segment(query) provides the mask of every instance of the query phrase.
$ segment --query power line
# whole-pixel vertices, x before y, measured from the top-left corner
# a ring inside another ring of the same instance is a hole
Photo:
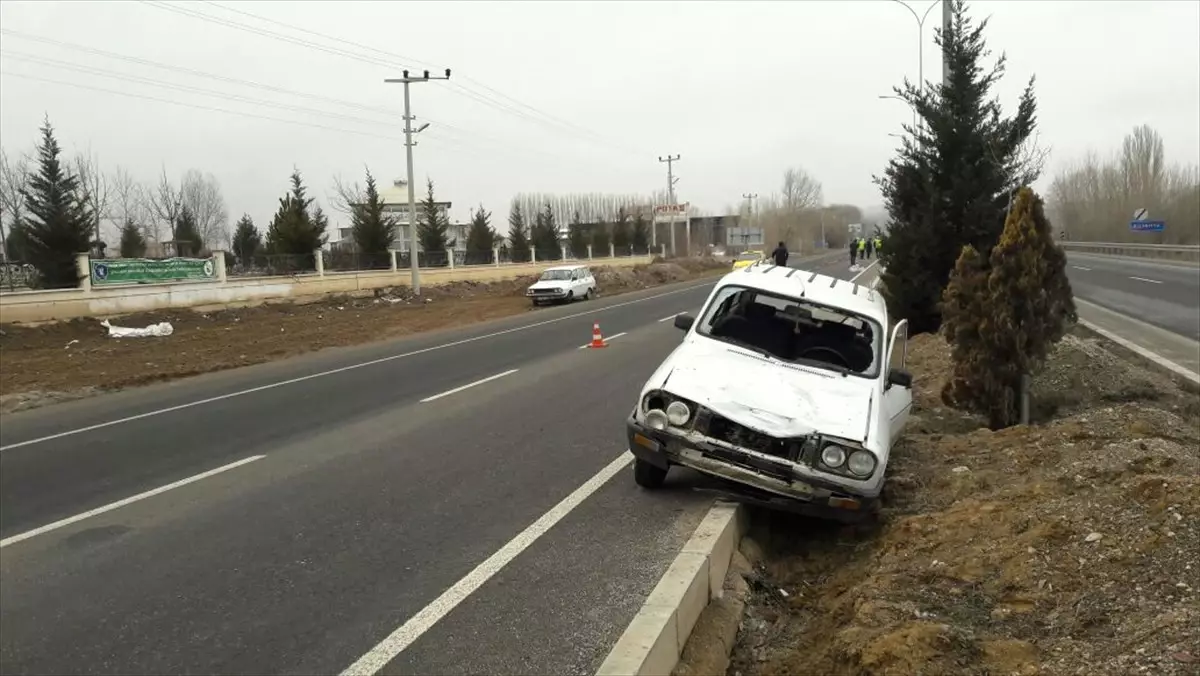
[[[356,53],[343,49],[330,47],[273,31],[252,26],[195,10],[174,6],[155,0],[138,0],[143,4],[189,17],[244,31],[330,54],[363,62],[392,68],[404,66],[391,59],[387,60]],[[555,126],[487,96],[472,91],[455,83],[451,83],[450,91],[501,111],[506,112],[557,131],[571,131]],[[346,40],[325,35],[239,10],[230,10],[327,39],[357,46],[358,48],[385,54],[390,53]],[[605,138],[586,130],[582,133],[596,137],[595,143],[607,149],[622,145],[619,141]],[[531,106],[526,107],[537,110]]]
[[[413,63],[430,68],[436,67],[414,58],[379,49],[362,43],[322,33],[243,10],[232,8],[210,0],[200,0],[206,4],[221,9],[310,35],[354,47],[358,49]],[[566,127],[573,128],[583,133],[599,138],[604,138],[590,130],[552,115],[544,111],[505,94],[483,83],[468,76],[461,76],[466,80],[494,94]],[[451,86],[459,86],[452,82]]]
[[[306,122],[250,113],[203,105],[120,91],[73,82],[41,77],[0,69],[0,74],[8,75],[25,79],[114,94],[127,97],[154,101],[179,106],[277,122],[364,136],[379,139],[402,141],[402,137],[393,137],[359,131],[333,127]]]
[[[226,100],[299,112],[346,119],[383,128],[387,123],[296,106],[260,100],[233,94],[161,81],[156,79],[126,74],[39,57],[31,57],[0,48],[0,53],[10,58],[91,74],[219,98]],[[68,81],[42,77],[9,71],[0,72],[17,77],[146,100],[252,118],[300,125],[325,130],[356,134],[384,140],[403,140],[402,137],[390,136],[298,121],[156,97],[115,90]],[[429,121],[436,125],[434,131],[450,131],[452,138],[430,137],[435,141],[455,147],[468,149],[474,146],[479,147],[480,142],[492,144],[496,148],[534,154],[551,161],[567,163],[565,158],[531,148],[506,144],[481,134],[425,117]],[[476,136],[475,144],[469,139],[453,138],[455,131],[459,136]]]
[[[0,49],[0,55],[18,60],[105,77],[207,96],[238,102],[290,111],[317,115],[365,124],[384,126],[384,122],[304,107],[256,99],[235,94],[222,92],[129,74],[125,74],[105,69],[81,65],[14,51]]]
[[[151,67],[244,86],[266,90],[357,109],[397,117],[401,115],[400,111],[366,105],[325,96],[292,90],[272,85],[220,75],[145,59],[62,41],[46,37],[24,33],[6,28],[0,28],[1,34],[86,53]]]

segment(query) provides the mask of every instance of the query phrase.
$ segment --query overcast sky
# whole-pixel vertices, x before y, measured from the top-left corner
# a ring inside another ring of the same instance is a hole
[[[785,167],[800,166],[822,181],[826,201],[870,206],[881,201],[870,177],[884,167],[911,112],[902,102],[877,98],[918,70],[918,28],[913,14],[895,2],[880,0],[761,2],[196,2],[169,4],[193,16],[161,8],[159,2],[4,2],[0,3],[2,29],[266,86],[273,90],[173,71],[28,39],[8,31],[0,36],[0,141],[9,153],[32,149],[43,115],[48,114],[66,150],[91,147],[107,168],[120,164],[148,182],[163,164],[175,178],[191,167],[213,173],[221,183],[232,220],[247,211],[264,230],[295,165],[325,206],[334,174],[361,180],[364,164],[383,182],[405,175],[401,86],[382,83],[403,68],[452,68],[452,80],[412,86],[414,114],[433,125],[420,138],[415,157],[418,181],[430,175],[458,221],[480,202],[502,220],[514,192],[645,192],[665,186],[665,167],[656,156],[678,153],[679,199],[717,213],[745,193],[777,191]],[[996,92],[1008,111],[1031,75],[1036,75],[1042,143],[1052,148],[1052,168],[1094,149],[1108,154],[1136,124],[1150,124],[1163,135],[1171,161],[1196,162],[1200,154],[1200,2],[1003,0],[968,3],[974,17],[992,17],[986,39],[993,51],[1008,53],[1008,75]],[[942,11],[936,6],[924,23],[925,78],[940,81],[940,57],[932,39]],[[242,97],[239,102],[110,76],[120,74]],[[25,60],[29,55],[92,69],[85,72]],[[312,31],[305,33],[241,14],[236,9]],[[380,51],[369,53],[319,36],[343,38]],[[78,84],[173,102],[177,104],[79,88]],[[333,53],[348,48],[367,57],[351,58]],[[270,120],[217,111],[212,108],[275,118]],[[931,3],[909,4],[919,14]],[[291,36],[286,43],[261,32]]]

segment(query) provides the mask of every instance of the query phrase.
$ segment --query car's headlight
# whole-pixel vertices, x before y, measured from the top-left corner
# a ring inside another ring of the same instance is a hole
[[[850,454],[847,464],[849,471],[856,476],[863,478],[869,477],[875,470],[877,463],[875,456],[869,452],[864,450],[857,450]]]
[[[645,416],[645,423],[647,427],[657,430],[665,430],[669,422],[668,415],[660,409],[650,409]]]
[[[822,463],[831,468],[839,468],[846,460],[846,452],[842,447],[831,444],[824,447],[821,452],[821,459]]]
[[[691,415],[689,407],[684,403],[680,401],[673,401],[666,407],[666,413],[669,423],[676,426],[681,426],[687,423]]]

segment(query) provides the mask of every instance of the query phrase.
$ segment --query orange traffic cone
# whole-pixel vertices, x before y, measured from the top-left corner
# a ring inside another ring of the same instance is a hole
[[[588,348],[605,348],[607,346],[602,337],[601,331],[598,322],[594,322],[592,334],[592,340]]]

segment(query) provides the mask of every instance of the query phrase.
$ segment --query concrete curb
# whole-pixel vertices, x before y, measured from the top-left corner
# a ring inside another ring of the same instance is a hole
[[[597,671],[597,676],[669,676],[676,666],[689,637],[698,619],[711,600],[721,596],[730,562],[747,527],[746,511],[740,504],[718,501],[710,510],[656,586]]]

